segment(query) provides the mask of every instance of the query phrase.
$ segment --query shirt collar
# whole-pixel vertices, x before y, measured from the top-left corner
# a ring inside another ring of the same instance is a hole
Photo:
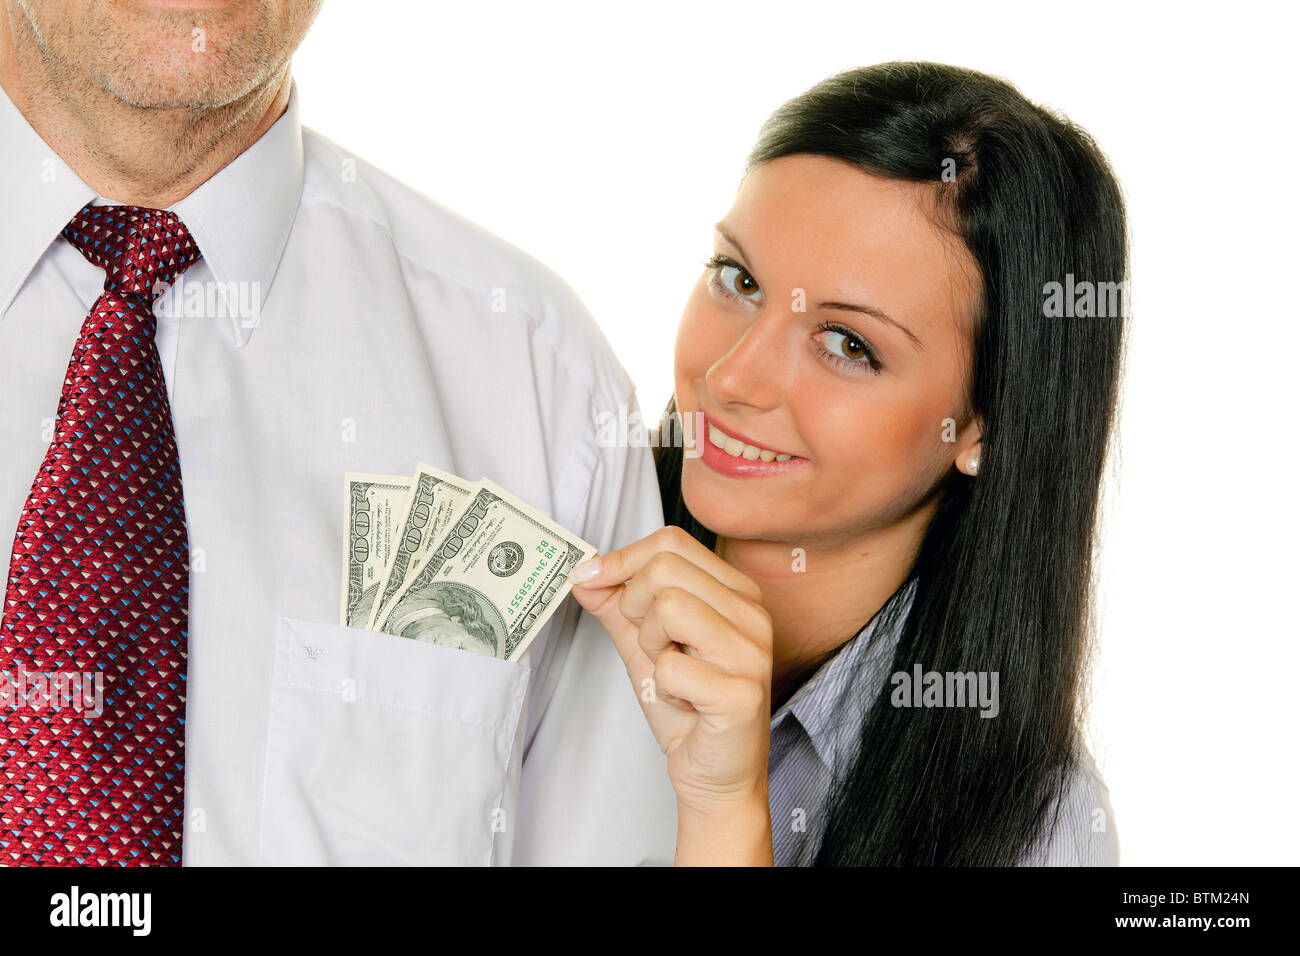
[[[4,90],[0,88],[0,207],[5,210],[7,222],[0,232],[0,318],[4,315],[33,268],[75,214],[96,197],[95,191],[85,184],[34,131]]]
[[[171,207],[189,230],[202,254],[231,323],[236,344],[242,348],[251,336],[279,265],[300,202],[303,180],[303,150],[296,82],[284,112],[258,140],[189,195]],[[7,225],[0,232],[0,320],[36,265],[75,213],[98,197],[38,135],[0,87],[0,207],[6,210]]]
[[[773,730],[788,717],[796,720],[808,736],[821,761],[830,772],[837,773],[850,757],[860,737],[863,717],[870,709],[883,683],[915,594],[916,580],[915,576],[906,582],[862,629],[819,668],[772,717]],[[892,620],[892,628],[877,634],[888,615]],[[892,606],[897,606],[898,614],[885,615]]]

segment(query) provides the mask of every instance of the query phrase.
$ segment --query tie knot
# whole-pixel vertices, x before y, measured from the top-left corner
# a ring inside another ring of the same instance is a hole
[[[62,234],[88,261],[106,270],[105,289],[146,297],[150,301],[157,297],[201,255],[189,232],[177,216],[169,211],[122,205],[86,205],[65,227]]]

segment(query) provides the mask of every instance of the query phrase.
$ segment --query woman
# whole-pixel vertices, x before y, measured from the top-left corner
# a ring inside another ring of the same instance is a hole
[[[1056,318],[1049,290],[1113,290],[1127,278],[1123,199],[1105,160],[1084,132],[1029,102],[1005,82],[966,70],[928,63],[893,63],[836,75],[780,108],[763,127],[734,204],[717,228],[714,255],[685,308],[676,342],[673,414],[705,426],[698,458],[677,447],[658,448],[657,465],[669,528],[584,565],[572,593],[612,634],[661,746],[678,799],[678,863],[972,865],[1116,862],[1116,841],[1105,793],[1080,738],[1094,525],[1121,364],[1122,316]]]

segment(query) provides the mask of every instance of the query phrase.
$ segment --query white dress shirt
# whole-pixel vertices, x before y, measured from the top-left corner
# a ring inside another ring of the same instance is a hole
[[[296,87],[286,111],[255,144],[173,208],[204,256],[159,300],[157,336],[179,445],[191,554],[186,750],[184,864],[620,864],[672,862],[676,805],[661,754],[611,642],[599,624],[569,598],[518,664],[337,625],[346,471],[409,474],[421,460],[473,480],[486,475],[604,552],[638,539],[663,524],[649,449],[602,447],[596,436],[603,416],[637,408],[633,385],[584,307],[564,283],[532,259],[299,125]],[[105,275],[58,235],[69,219],[96,196],[47,146],[0,91],[0,540],[6,568],[17,521],[47,446],[69,356]]]

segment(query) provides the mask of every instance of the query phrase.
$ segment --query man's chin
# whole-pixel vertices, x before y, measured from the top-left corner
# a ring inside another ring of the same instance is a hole
[[[83,69],[96,77],[97,85],[123,102],[139,108],[176,109],[211,109],[234,101],[254,87],[272,54],[260,47],[258,25],[235,22],[221,10],[171,11],[129,4],[113,7],[111,16],[103,19],[100,41],[82,46],[79,57]]]
[[[244,92],[244,88],[231,88],[228,78],[208,69],[198,70],[177,65],[173,70],[165,66],[155,69],[138,71],[128,76],[111,76],[104,79],[103,88],[123,103],[142,109],[210,109],[228,104]]]
[[[114,57],[99,64],[99,86],[124,103],[143,109],[210,109],[222,107],[243,97],[256,87],[265,70],[264,64],[254,62],[233,62],[221,52],[193,53],[186,44],[182,49],[172,42],[135,50],[130,57]]]

